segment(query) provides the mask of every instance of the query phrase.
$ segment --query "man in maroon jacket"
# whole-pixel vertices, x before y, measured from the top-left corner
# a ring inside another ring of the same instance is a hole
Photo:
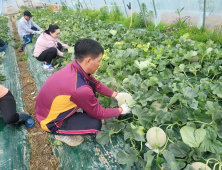
[[[122,114],[130,113],[130,109],[126,103],[118,108],[103,108],[99,103],[95,96],[95,92],[114,98],[118,100],[120,96],[126,94],[116,92],[110,89],[92,76],[96,71],[100,65],[100,62],[105,49],[96,41],[89,39],[79,39],[76,43],[74,48],[75,52],[75,61],[74,61],[52,75],[48,78],[42,87],[38,95],[36,103],[36,118],[42,129],[56,135],[56,139],[66,143],[71,146],[76,146],[82,143],[85,139],[81,135],[87,135],[98,134],[102,126],[101,119],[106,119],[118,116]],[[80,107],[84,112],[76,112]]]

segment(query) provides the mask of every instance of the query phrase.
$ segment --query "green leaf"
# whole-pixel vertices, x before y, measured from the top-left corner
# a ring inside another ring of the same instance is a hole
[[[110,118],[112,119],[107,119],[105,120],[106,124],[107,125],[103,125],[100,132],[96,135],[96,138],[97,142],[101,144],[102,145],[108,144],[110,141],[112,144],[111,137],[112,135],[116,133],[118,133],[125,128],[125,124],[123,122],[119,123],[117,122],[115,118]]]
[[[201,143],[200,148],[201,150],[205,152],[207,151],[218,154],[222,154],[222,143],[220,141],[216,140],[213,141],[208,139],[203,139],[205,140]]]
[[[156,92],[149,93],[151,94],[153,94],[149,96],[146,100],[148,101],[152,101],[157,100],[162,98],[162,95],[159,93],[155,91]],[[147,92],[147,94],[148,94],[148,93]]]
[[[171,144],[169,146],[169,151],[175,155],[175,157],[182,158],[186,157],[190,151],[190,147],[185,144],[181,141],[177,141],[179,142]]]
[[[210,54],[213,49],[214,48],[209,47],[206,51],[207,56],[209,54]]]
[[[108,78],[102,78],[101,81],[103,83],[106,85],[108,85],[113,81],[115,81],[115,78],[111,77],[106,77]]]
[[[132,129],[130,125],[127,125],[126,129],[124,131],[124,140],[126,140],[130,138],[132,138],[137,141],[141,141],[145,142],[145,137],[144,139],[145,133],[143,131],[144,127],[140,126],[135,128],[136,129]]]
[[[136,106],[137,102],[138,101],[132,100],[126,100],[126,102],[130,108],[131,108],[135,106]]]
[[[183,72],[185,68],[185,65],[184,64],[180,64],[179,67],[180,71],[182,71]]]
[[[195,96],[196,98],[198,95],[198,89],[200,88],[196,87],[195,89],[189,88],[191,87],[187,87],[182,89],[183,91],[184,96],[186,99],[193,100]]]
[[[164,150],[163,153],[163,155],[165,159],[168,163],[173,162],[177,161],[175,160],[175,156],[170,152],[168,150]]]
[[[212,116],[212,118],[216,124],[217,126],[216,131],[217,129],[217,133],[220,138],[222,138],[222,112],[220,109],[218,112],[214,112]]]
[[[169,108],[170,106],[179,100],[179,101],[184,102],[186,101],[183,100],[183,96],[181,94],[177,93],[173,94],[175,95],[170,99],[170,102],[167,107]]]
[[[60,141],[56,140],[54,143],[54,145],[60,146],[64,144]]]
[[[221,107],[217,102],[207,101],[205,107],[206,111],[207,110],[206,114],[214,114],[212,113],[216,112],[221,109]]]
[[[164,159],[160,157],[157,157],[155,160],[156,162],[160,164],[164,162]]]
[[[185,127],[182,127],[180,131],[182,138],[183,142],[191,147],[199,147],[200,144],[203,140],[206,134],[206,130],[204,129],[196,129],[192,127],[188,126],[183,126]]]
[[[184,58],[190,60],[195,56],[197,55],[197,51],[188,51],[190,52],[186,52],[188,53],[184,55]]]
[[[216,140],[217,136],[217,134],[214,128],[210,126],[207,126],[205,129],[207,133],[206,136],[204,140],[201,144],[200,149],[203,151],[207,151],[218,154],[222,154],[222,143],[218,140]]]
[[[222,98],[222,86],[219,86],[213,90],[213,94],[215,94],[219,97]]]
[[[151,151],[147,151],[144,155],[144,159],[147,163],[146,162],[145,170],[153,170],[151,169],[152,165],[152,162],[154,158],[154,156],[152,156],[153,151],[149,150]]]
[[[135,60],[135,65],[134,63],[135,67],[136,67],[140,69],[141,70],[145,69],[149,67],[156,67],[156,65],[151,62],[152,60],[152,58],[150,58],[144,61],[138,62],[139,61]]]
[[[167,162],[168,163],[164,163],[162,164],[164,169],[169,170],[167,169],[172,170],[178,170],[180,169],[178,163],[177,163],[173,154],[167,150],[164,150],[163,153],[163,155],[165,159]]]
[[[186,168],[183,170],[195,170],[189,163]]]
[[[109,131],[100,131],[96,136],[96,140],[99,144],[103,145],[108,144],[110,140],[109,135]]]
[[[147,84],[148,88],[150,85],[151,87],[155,85],[156,84],[158,84],[158,78],[154,77],[150,77],[150,79],[149,79]]]
[[[69,47],[68,49],[68,53],[69,53],[73,54],[74,52],[74,47]]]
[[[131,167],[134,166],[132,165],[138,161],[138,159],[137,155],[138,151],[134,150],[132,147],[131,148],[129,144],[126,144],[124,150],[120,150],[117,156],[118,162],[120,164],[126,164],[126,170],[131,170]]]
[[[156,115],[150,115],[150,113],[147,108],[143,108],[143,110],[140,105],[136,105],[132,110],[132,114],[136,115],[137,117],[138,115],[139,122],[143,127],[147,127],[147,125],[148,123],[153,121]]]
[[[177,122],[182,121],[180,122],[185,123],[187,120],[187,110],[185,109],[180,109],[178,110],[174,110],[171,115],[173,122]]]
[[[117,32],[116,30],[111,30],[108,32],[114,36],[118,33]]]
[[[198,100],[202,101],[203,102],[206,100],[207,96],[205,93],[201,92],[199,93],[198,94]]]
[[[189,155],[189,156],[193,156],[192,157],[195,161],[199,161],[201,156],[201,152],[199,148],[192,148],[192,150]]]

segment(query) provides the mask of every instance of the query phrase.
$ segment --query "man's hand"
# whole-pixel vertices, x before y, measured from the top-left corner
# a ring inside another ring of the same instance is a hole
[[[41,31],[35,31],[36,34],[41,34]]]
[[[125,114],[130,113],[131,109],[130,110],[129,106],[125,103],[123,104],[118,108],[121,109],[120,114]]]

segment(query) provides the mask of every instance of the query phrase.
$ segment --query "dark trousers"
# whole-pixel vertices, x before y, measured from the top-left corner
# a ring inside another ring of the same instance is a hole
[[[2,52],[6,50],[7,45],[5,44],[4,46],[0,47],[0,52]]]
[[[30,34],[28,35],[23,36],[24,41],[25,39],[25,44],[32,43],[32,35]],[[37,31],[37,28],[35,27],[31,27],[32,30]]]
[[[74,113],[73,115],[69,117],[64,120],[61,127],[55,132],[52,134],[61,135],[70,135],[68,136],[75,135],[93,135],[98,134],[101,129],[102,125],[101,120],[97,119],[96,119],[92,117],[84,111],[82,112],[84,113],[78,112]],[[90,85],[93,89],[94,94],[96,95],[96,92],[94,83],[91,79],[89,82],[89,87]],[[72,112],[73,109],[70,109],[70,110],[66,112]]]
[[[70,135],[68,136],[77,135],[93,135],[98,134],[101,129],[102,125],[101,120],[93,118],[88,114],[86,112],[80,113],[82,112],[76,112],[71,116],[64,120],[60,129],[53,133],[53,134],[58,135]]]
[[[45,61],[49,64],[51,64],[53,58],[56,58],[57,54],[57,49],[55,47],[51,47],[41,53],[39,56],[40,57],[36,57],[37,59],[37,60],[41,61]],[[60,43],[57,43],[57,47],[59,51],[60,50],[61,52],[62,46]]]
[[[0,99],[0,108],[3,119],[7,124],[14,123],[18,121],[19,119],[19,115],[16,111],[16,103],[13,96],[11,92],[9,91],[6,95],[1,98]]]

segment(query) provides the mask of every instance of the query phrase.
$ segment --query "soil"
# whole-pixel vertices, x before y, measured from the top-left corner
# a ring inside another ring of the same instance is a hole
[[[47,8],[52,10],[53,11],[61,11],[62,10],[61,6],[57,6],[53,4],[49,5]]]
[[[17,61],[20,73],[21,83],[23,87],[23,100],[25,104],[25,109],[24,107],[25,112],[31,115],[35,121],[35,126],[29,129],[28,130],[29,137],[29,141],[31,144],[31,151],[30,170],[59,170],[58,165],[59,163],[53,154],[52,150],[52,146],[49,138],[47,132],[46,132],[42,130],[37,122],[35,115],[35,104],[37,95],[36,92],[36,86],[34,80],[32,76],[27,70],[27,62],[25,61],[18,61],[25,58],[26,56],[24,51],[19,53],[18,49],[14,49],[17,57]],[[21,43],[22,42],[18,41],[20,38],[18,34],[16,26],[15,21],[12,15],[11,14],[10,18],[12,22],[13,32],[15,41],[15,45],[16,44],[20,45]]]

